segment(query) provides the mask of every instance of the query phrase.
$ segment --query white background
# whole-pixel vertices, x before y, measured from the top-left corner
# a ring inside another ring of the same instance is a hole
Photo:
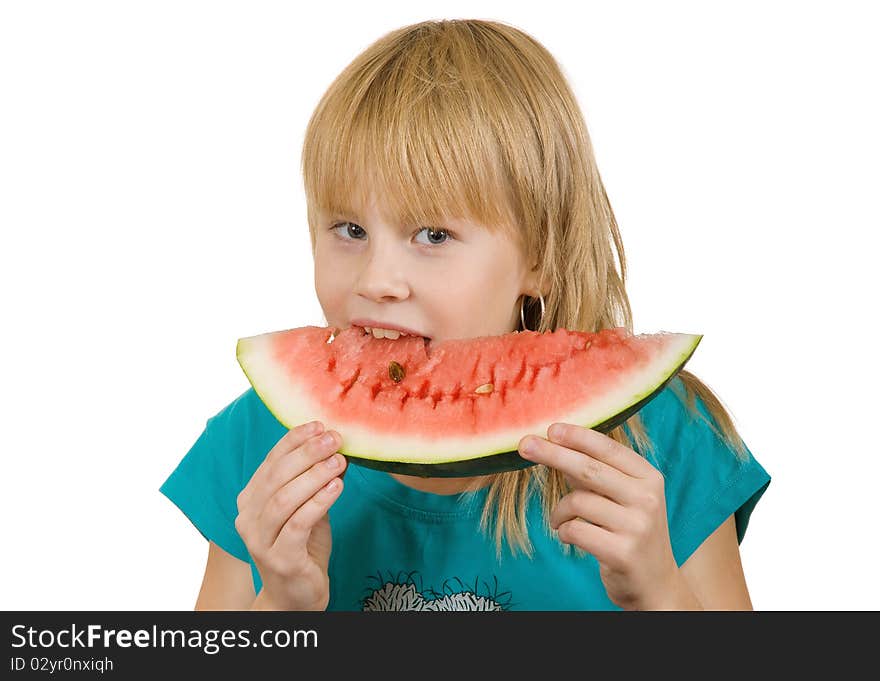
[[[506,21],[533,35],[556,56],[582,104],[603,178],[624,237],[637,333],[664,330],[705,334],[688,368],[709,383],[731,411],[744,439],[774,479],[752,517],[741,551],[755,609],[875,609],[880,607],[877,512],[880,453],[871,429],[877,420],[877,246],[880,139],[877,71],[880,55],[870,3],[444,2],[431,12],[412,2],[332,3],[152,2],[5,2],[0,7],[0,274],[3,375],[0,395],[3,557],[0,566],[1,609],[192,609],[200,584],[208,545],[159,488],[213,415],[248,387],[233,352],[238,337],[324,321],[315,296],[299,163],[303,132],[315,104],[337,73],[368,44],[393,28],[430,18],[486,18]]]

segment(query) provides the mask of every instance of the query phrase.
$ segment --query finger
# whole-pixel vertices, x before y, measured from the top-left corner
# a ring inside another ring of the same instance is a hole
[[[564,473],[574,488],[591,490],[623,505],[633,503],[635,499],[634,479],[618,470],[580,451],[576,451],[541,438],[529,435],[520,442],[520,452],[522,457],[537,463],[542,463]]]
[[[561,523],[557,530],[558,538],[564,543],[575,545],[592,555],[601,563],[608,563],[613,560],[617,550],[617,546],[621,541],[618,536],[604,528],[587,522],[580,518],[575,518]]]
[[[329,509],[341,493],[344,484],[341,477],[336,477],[320,488],[317,492],[298,508],[296,512],[290,517],[281,529],[273,549],[293,552],[299,550],[306,546],[310,532],[314,527],[327,513]]]
[[[327,459],[315,463],[307,470],[283,486],[269,498],[256,522],[260,546],[271,546],[276,540],[283,526],[298,509],[334,478],[341,474],[347,462],[342,454],[336,453]]]
[[[555,530],[563,523],[574,518],[580,518],[586,521],[600,526],[612,532],[619,531],[626,528],[626,508],[608,498],[590,491],[578,489],[565,495],[556,506],[550,516],[550,527]]]
[[[309,438],[319,435],[324,431],[324,425],[319,421],[309,421],[288,431],[275,445],[267,455],[265,461],[270,463],[304,444]]]
[[[279,456],[272,461],[264,461],[265,467],[260,473],[260,477],[255,477],[248,502],[254,511],[259,512],[273,495],[285,485],[302,474],[316,463],[330,457],[341,446],[341,437],[333,430],[309,438],[298,447]]]
[[[251,486],[251,481],[259,481],[266,476],[266,472],[278,458],[302,445],[307,439],[323,432],[323,424],[318,421],[310,421],[289,430],[275,444],[255,470],[239,496],[239,512],[243,506],[249,506],[255,484]]]
[[[602,433],[585,427],[562,423],[554,423],[548,429],[548,440],[575,450],[584,452],[597,460],[633,477],[646,478],[653,474],[655,468],[636,452]]]

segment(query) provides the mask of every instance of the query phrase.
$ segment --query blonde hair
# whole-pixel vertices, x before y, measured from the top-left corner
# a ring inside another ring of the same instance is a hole
[[[613,326],[633,330],[631,309],[625,289],[626,263],[618,226],[599,173],[583,114],[557,62],[539,42],[519,29],[498,21],[457,19],[421,22],[389,32],[360,53],[334,80],[317,105],[305,131],[302,166],[313,254],[319,212],[346,212],[352,200],[364,203],[368,185],[377,191],[389,216],[405,224],[442,222],[443,216],[467,216],[491,230],[506,230],[537,266],[546,305],[544,316],[533,304],[525,307],[526,327],[540,331],[562,328],[592,332]],[[483,530],[494,534],[499,556],[505,539],[511,550],[532,554],[525,517],[530,494],[541,495],[545,524],[553,507],[569,489],[561,472],[541,466],[493,475],[481,517]],[[694,405],[699,397],[715,423],[705,421],[741,459],[748,454],[728,412],[710,389],[693,374],[683,370],[669,385],[691,414],[706,421]],[[607,434],[616,441],[642,452],[653,448],[638,413]]]

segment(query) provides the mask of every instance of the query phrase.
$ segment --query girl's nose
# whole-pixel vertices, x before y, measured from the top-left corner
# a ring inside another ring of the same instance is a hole
[[[372,300],[380,301],[392,299],[405,299],[409,294],[408,275],[400,263],[400,258],[395,256],[386,249],[385,253],[377,252],[373,253],[371,258],[366,262],[357,280],[357,294]]]

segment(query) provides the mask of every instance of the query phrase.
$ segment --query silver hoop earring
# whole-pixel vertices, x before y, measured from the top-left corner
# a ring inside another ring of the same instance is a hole
[[[526,296],[521,297],[520,314],[522,330],[527,330],[524,318],[524,304]],[[539,319],[539,324],[543,319],[545,311],[545,304],[543,298],[543,296],[539,294],[539,301],[541,305],[541,315]]]

